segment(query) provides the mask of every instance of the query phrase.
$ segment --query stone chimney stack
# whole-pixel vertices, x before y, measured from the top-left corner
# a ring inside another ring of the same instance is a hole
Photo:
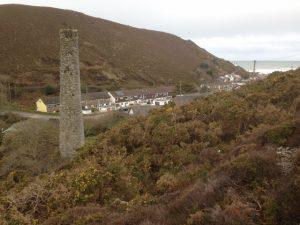
[[[60,150],[62,157],[71,158],[74,156],[76,150],[84,145],[84,128],[82,115],[80,74],[79,65],[78,31],[73,29],[61,29],[60,32],[60,102]]]

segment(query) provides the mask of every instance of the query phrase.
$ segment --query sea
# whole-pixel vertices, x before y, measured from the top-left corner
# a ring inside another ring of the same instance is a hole
[[[292,70],[296,69],[300,67],[300,61],[256,61],[256,72],[260,73],[261,74],[269,74],[276,71],[280,71],[284,72],[285,71]],[[250,72],[253,72],[254,61],[230,61],[234,64],[240,66],[246,70]]]

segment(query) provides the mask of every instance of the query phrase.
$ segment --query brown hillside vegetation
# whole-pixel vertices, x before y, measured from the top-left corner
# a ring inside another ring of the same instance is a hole
[[[222,92],[196,100],[190,104],[180,107],[169,105],[151,112],[148,117],[131,117],[120,121],[108,130],[89,134],[86,146],[79,150],[76,158],[71,162],[66,162],[51,166],[47,163],[47,170],[37,170],[33,174],[29,165],[31,157],[34,168],[39,168],[37,159],[30,156],[28,144],[33,143],[36,151],[37,143],[41,143],[42,152],[45,152],[45,143],[49,143],[49,155],[55,148],[53,141],[53,132],[44,132],[50,135],[40,134],[38,142],[19,143],[12,146],[14,132],[4,136],[0,150],[0,166],[6,168],[0,179],[0,223],[4,224],[85,225],[217,225],[298,225],[300,221],[300,154],[299,149],[300,117],[300,70],[292,72],[275,73],[264,80],[255,82],[232,92]],[[16,161],[14,165],[4,159],[16,152],[26,151],[27,156],[26,165]],[[29,135],[24,131],[18,133],[18,140]],[[51,125],[43,124],[46,128]]]
[[[217,58],[200,48],[191,41],[187,41],[173,35],[166,33],[134,28],[105,20],[88,16],[77,12],[52,8],[27,6],[23,5],[0,5],[0,44],[1,48],[0,55],[0,76],[10,76],[12,82],[21,86],[24,85],[38,87],[50,84],[54,86],[58,86],[59,52],[59,40],[58,33],[60,28],[75,28],[79,30],[82,79],[88,84],[104,88],[113,89],[121,87],[136,87],[163,84],[177,83],[181,80],[188,83],[198,83],[203,80],[213,79],[218,75],[235,71],[245,74],[243,70],[226,61]]]
[[[6,94],[6,90],[5,85],[3,85],[0,81],[0,110],[4,109],[8,103],[7,101]]]

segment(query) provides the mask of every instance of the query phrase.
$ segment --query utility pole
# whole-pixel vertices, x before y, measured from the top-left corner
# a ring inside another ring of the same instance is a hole
[[[85,105],[86,110],[87,109],[88,95],[88,89],[87,84],[85,84],[86,92],[85,90],[86,94],[85,92],[86,96],[85,101],[86,104]]]
[[[9,94],[8,92],[9,98],[9,102],[11,105],[12,101],[11,88],[11,87],[10,83],[8,83],[8,90]]]
[[[13,87],[13,94],[15,98],[17,95],[17,88],[15,84]]]
[[[253,76],[255,76],[256,70],[256,60],[254,60],[253,67]]]
[[[182,85],[180,81],[180,96],[182,96]]]

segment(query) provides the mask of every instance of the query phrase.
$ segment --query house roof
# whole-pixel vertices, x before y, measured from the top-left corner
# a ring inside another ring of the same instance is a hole
[[[90,100],[105,99],[109,99],[110,97],[107,92],[92,92],[87,94],[83,93],[81,97],[82,101],[87,100],[85,99]],[[60,102],[60,97],[58,96],[52,96],[54,97],[49,97],[42,101],[47,105],[52,104],[59,104]]]
[[[129,114],[130,112],[134,115],[144,116],[148,114],[151,110],[155,108],[155,106],[149,105],[144,106],[140,106],[136,105],[137,106],[132,106],[128,111]]]
[[[86,96],[86,94],[82,94],[82,100],[85,100],[87,96],[88,100],[106,99],[109,99],[110,97],[107,92],[90,92],[92,93],[88,93]]]
[[[55,96],[53,97],[46,98],[45,100],[42,101],[47,105],[50,104],[59,104],[60,100],[59,96]]]
[[[175,87],[173,86],[163,86],[159,87],[148,88],[140,89],[135,89],[125,90],[115,91],[109,92],[115,97],[122,97],[135,96],[145,94],[143,95],[151,94],[162,93],[171,92],[175,90]]]

